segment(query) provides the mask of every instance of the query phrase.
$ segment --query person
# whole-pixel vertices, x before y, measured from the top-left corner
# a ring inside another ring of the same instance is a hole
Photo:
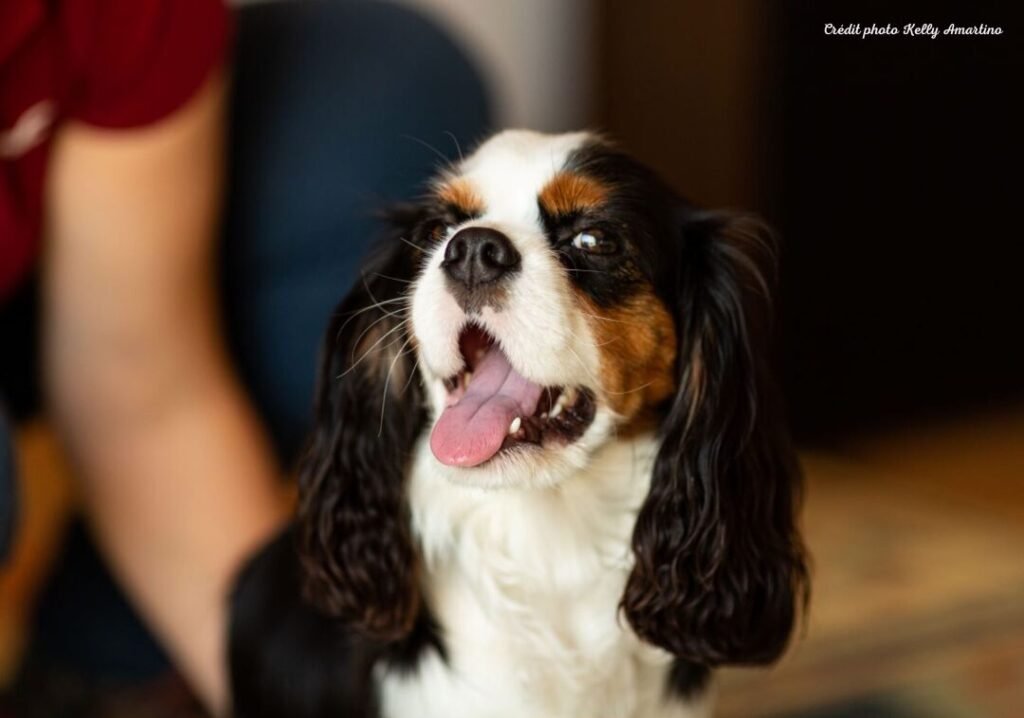
[[[72,458],[89,532],[73,531],[69,555],[88,555],[91,540],[150,631],[211,712],[224,713],[230,704],[224,666],[225,599],[239,564],[275,533],[285,518],[279,477],[302,443],[312,391],[316,347],[330,309],[352,280],[372,230],[373,210],[385,201],[409,195],[438,162],[482,134],[487,125],[487,94],[466,55],[423,17],[384,2],[281,2],[246,6],[237,20],[237,52],[231,56],[232,17],[217,0],[8,0],[0,5],[0,388],[11,421],[20,421],[44,407]],[[37,620],[37,633],[46,636],[48,621],[62,626],[49,651],[68,649],[88,663],[88,642],[109,643],[109,629],[83,626],[103,613],[79,594],[98,585],[66,560],[56,572]],[[0,537],[16,519],[10,429],[0,422]],[[141,652],[128,641],[121,653],[129,666]],[[442,151],[423,147],[449,141]]]

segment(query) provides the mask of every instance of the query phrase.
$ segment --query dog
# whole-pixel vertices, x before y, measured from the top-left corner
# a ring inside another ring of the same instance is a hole
[[[394,213],[391,233],[333,316],[323,345],[313,436],[299,473],[299,519],[262,564],[244,573],[236,599],[231,657],[238,715],[329,715],[323,706],[338,706],[336,715],[432,718],[658,718],[711,715],[714,669],[725,664],[769,664],[782,654],[808,598],[808,572],[797,524],[801,480],[770,369],[770,333],[777,248],[769,231],[749,216],[701,210],[679,196],[658,175],[596,134],[504,131],[437,176],[423,199]],[[269,695],[273,683],[288,683],[287,697]]]

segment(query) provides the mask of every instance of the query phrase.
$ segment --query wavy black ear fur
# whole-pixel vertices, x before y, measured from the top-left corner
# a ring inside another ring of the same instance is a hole
[[[406,291],[418,268],[418,253],[402,242],[415,218],[408,214],[395,221],[394,235],[365,266],[360,280],[340,305],[328,327],[322,350],[312,439],[299,471],[300,495],[298,545],[304,568],[306,598],[321,610],[374,638],[399,640],[413,629],[419,608],[418,561],[411,534],[404,485],[411,449],[425,422],[424,400],[412,359],[415,348],[407,328]]]
[[[636,562],[623,597],[623,609],[638,636],[688,661],[709,667],[727,663],[766,663],[774,660],[785,650],[799,606],[806,602],[807,571],[796,521],[800,490],[800,476],[770,371],[769,349],[776,249],[771,235],[755,219],[686,210],[674,309],[679,336],[678,389],[661,427],[662,444],[654,466],[650,492],[640,512],[632,540]]]

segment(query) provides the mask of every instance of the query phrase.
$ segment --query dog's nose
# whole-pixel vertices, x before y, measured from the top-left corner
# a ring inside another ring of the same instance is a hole
[[[521,263],[521,257],[507,236],[496,230],[484,227],[470,227],[460,231],[453,236],[446,247],[442,267],[449,278],[468,289],[473,289],[479,286],[493,282],[516,271]]]

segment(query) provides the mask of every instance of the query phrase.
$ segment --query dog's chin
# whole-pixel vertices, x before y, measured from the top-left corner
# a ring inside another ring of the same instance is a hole
[[[595,451],[606,443],[613,430],[614,416],[608,409],[598,408],[592,420],[583,435],[571,443],[560,445],[514,444],[502,449],[498,454],[481,464],[470,467],[453,466],[445,464],[432,456],[438,474],[455,485],[478,489],[498,490],[511,489],[543,489],[557,486],[584,469]]]

